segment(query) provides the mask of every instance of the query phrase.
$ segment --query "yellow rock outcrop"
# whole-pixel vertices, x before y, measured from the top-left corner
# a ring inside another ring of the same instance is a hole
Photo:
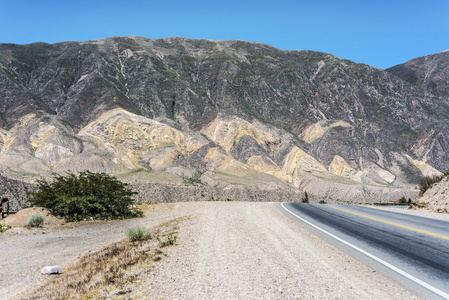
[[[422,161],[416,160],[407,155],[408,159],[418,168],[419,168],[423,175],[426,176],[441,175],[442,173],[431,166]]]
[[[133,164],[137,167],[139,166],[138,161],[142,156],[151,151],[158,149],[172,147],[181,153],[192,153],[203,145],[190,136],[186,136],[181,132],[167,125],[161,123],[154,120],[139,116],[121,109],[114,109],[103,114],[95,121],[89,124],[80,131],[78,135],[88,135],[94,138],[98,142],[111,145],[116,149],[122,153],[126,153]],[[158,153],[156,158],[152,160],[150,164],[156,168],[162,165],[169,164],[174,160],[174,155],[172,151],[163,155]]]
[[[286,157],[284,161],[284,165],[281,171],[286,175],[292,176],[296,176],[298,171],[313,173],[327,173],[326,168],[314,158],[299,148],[295,146]]]
[[[8,131],[1,129],[0,134],[0,138],[1,152],[3,152],[9,148],[13,143],[15,141],[15,137],[13,135],[19,130],[24,127],[28,125],[35,120],[36,116],[35,114],[29,114],[20,118],[11,129],[8,130]]]
[[[277,177],[280,177],[279,172],[281,171],[280,167],[275,164],[272,160],[264,156],[254,156],[250,158],[249,158],[247,162],[247,165],[257,171],[267,173],[273,175]]]
[[[329,166],[328,171],[332,174],[348,178],[352,178],[352,177],[355,173],[355,171],[341,156],[335,155],[333,160]]]
[[[264,131],[257,128],[252,124],[244,120],[239,118],[227,119],[217,119],[209,125],[206,129],[202,130],[202,133],[209,137],[213,141],[223,147],[226,151],[230,151],[235,143],[242,137],[246,135],[250,136],[260,145],[264,147],[267,142],[275,142],[276,140],[274,136]]]
[[[52,125],[45,123],[41,122],[38,129],[34,134],[30,136],[30,140],[33,147],[36,148],[40,147],[47,140],[53,135],[57,132],[57,128]]]
[[[2,151],[6,149],[7,148],[6,145],[9,144],[10,146],[11,142],[9,142],[11,139],[6,131],[2,130],[0,130],[0,146]]]
[[[336,127],[341,127],[350,128],[354,127],[350,124],[346,122],[342,121],[337,121],[329,125],[325,125],[323,124],[330,122],[328,121],[321,121],[317,123],[315,123],[307,127],[299,136],[301,139],[308,143],[312,143],[322,137],[326,131],[330,129]]]

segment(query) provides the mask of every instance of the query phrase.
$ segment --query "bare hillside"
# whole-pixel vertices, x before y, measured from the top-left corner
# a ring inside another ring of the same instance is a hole
[[[423,194],[423,196],[418,199],[411,205],[410,209],[424,209],[436,212],[443,213],[449,213],[449,177],[444,177],[440,182],[435,184]]]

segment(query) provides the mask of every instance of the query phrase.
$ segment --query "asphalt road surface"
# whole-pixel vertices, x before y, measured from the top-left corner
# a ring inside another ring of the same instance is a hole
[[[281,203],[282,207],[290,216],[303,224],[323,238],[379,271],[388,277],[401,283],[411,291],[426,299],[449,299],[449,222],[360,206],[311,204],[303,203]]]

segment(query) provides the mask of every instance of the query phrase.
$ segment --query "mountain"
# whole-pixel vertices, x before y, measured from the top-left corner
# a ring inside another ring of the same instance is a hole
[[[436,96],[441,97],[449,101],[449,86],[448,82],[449,74],[449,50],[442,52],[413,59],[403,64],[398,65],[388,69],[386,71],[394,74],[408,82]]]
[[[264,44],[232,40],[225,41],[195,40],[180,38],[149,39],[141,37],[116,37],[83,42],[67,42],[55,44],[38,43],[26,45],[0,44],[0,167],[3,175],[28,181],[57,172],[88,170],[116,174],[119,178],[132,182],[168,185],[173,188],[192,184],[199,194],[210,195],[204,189],[218,189],[221,196],[225,190],[237,190],[236,195],[246,188],[263,194],[270,200],[267,190],[277,194],[282,190],[298,194],[297,201],[305,190],[312,199],[343,202],[385,201],[416,195],[416,184],[423,175],[438,174],[449,169],[448,132],[449,102],[440,95],[431,94],[422,85],[412,84],[393,73],[338,58],[330,54],[310,51],[285,51]]]

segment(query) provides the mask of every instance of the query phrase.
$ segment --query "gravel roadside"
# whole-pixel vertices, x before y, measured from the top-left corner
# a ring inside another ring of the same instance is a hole
[[[133,220],[87,225],[51,231],[45,235],[31,232],[19,234],[0,235],[0,251],[3,263],[0,272],[0,299],[13,299],[29,285],[36,285],[43,279],[39,272],[44,265],[60,264],[64,266],[90,251],[94,251],[123,238],[125,229],[139,224],[151,227],[179,217],[194,215],[183,223],[178,234],[178,246],[164,248],[167,256],[146,272],[140,272],[137,280],[122,289],[127,292],[124,298],[163,299],[382,299],[417,299],[413,294],[334,247],[323,241],[290,219],[277,208],[275,203],[235,202],[191,202],[155,205],[145,218]],[[117,290],[112,290],[100,298],[117,299]]]
[[[18,295],[26,291],[31,287],[42,283],[45,276],[40,274],[41,268],[45,266],[60,265],[65,267],[80,257],[90,252],[98,250],[106,246],[124,239],[126,229],[137,226],[153,227],[180,217],[195,214],[195,207],[186,203],[174,203],[166,204],[151,205],[145,212],[145,218],[117,221],[73,223],[58,227],[49,227],[28,229],[18,228],[13,228],[0,235],[0,257],[1,261],[0,274],[0,299],[19,299]]]
[[[194,219],[180,231],[180,244],[165,251],[169,256],[146,276],[135,283],[124,288],[129,298],[158,299],[416,299],[416,297],[402,287],[355,260],[351,257],[320,239],[287,217],[272,203],[225,202],[204,203],[198,210],[198,217]],[[112,299],[117,296],[112,292],[106,298]]]

